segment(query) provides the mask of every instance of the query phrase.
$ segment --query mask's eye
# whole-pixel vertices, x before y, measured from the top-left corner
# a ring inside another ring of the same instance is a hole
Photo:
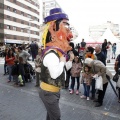
[[[64,25],[65,28],[70,29],[69,25]]]

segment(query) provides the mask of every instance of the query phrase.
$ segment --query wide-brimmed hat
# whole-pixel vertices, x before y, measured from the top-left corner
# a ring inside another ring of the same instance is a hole
[[[54,20],[65,19],[69,20],[68,19],[68,15],[64,13],[63,13],[61,8],[55,8],[50,10],[50,15],[44,18],[44,22],[46,23]]]

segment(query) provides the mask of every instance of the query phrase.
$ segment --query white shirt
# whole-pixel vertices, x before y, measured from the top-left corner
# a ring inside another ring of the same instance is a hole
[[[47,67],[50,73],[51,78],[55,79],[61,75],[64,70],[64,65],[66,65],[66,69],[69,70],[72,66],[72,61],[69,61],[65,63],[59,60],[58,55],[57,57],[55,53],[50,53],[48,54],[44,57],[43,64],[46,68]]]

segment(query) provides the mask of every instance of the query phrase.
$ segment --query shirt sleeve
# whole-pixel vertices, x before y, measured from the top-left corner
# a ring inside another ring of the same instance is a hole
[[[67,63],[66,61],[66,66],[67,72],[72,66],[72,61],[68,61]]]
[[[31,55],[26,51],[24,51],[25,56],[29,57]]]
[[[61,75],[63,71],[65,63],[64,65],[64,62],[61,61],[60,63],[60,61],[58,57],[58,56],[55,55],[55,53],[51,53],[47,54],[44,58],[43,63],[45,67],[47,67],[50,73],[51,78],[55,79]]]

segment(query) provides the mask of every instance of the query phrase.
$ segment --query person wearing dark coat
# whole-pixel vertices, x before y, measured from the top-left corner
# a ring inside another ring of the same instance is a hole
[[[106,67],[106,60],[105,56],[101,51],[101,45],[97,44],[99,45],[96,45],[95,50],[96,53],[95,54],[97,58],[97,60],[100,60]]]
[[[32,42],[29,47],[30,47],[32,58],[32,60],[33,62],[36,57],[38,53],[38,47],[37,43],[36,43],[32,41]]]
[[[106,59],[107,57],[107,39],[104,39],[104,42],[102,44],[102,51],[105,56]]]

